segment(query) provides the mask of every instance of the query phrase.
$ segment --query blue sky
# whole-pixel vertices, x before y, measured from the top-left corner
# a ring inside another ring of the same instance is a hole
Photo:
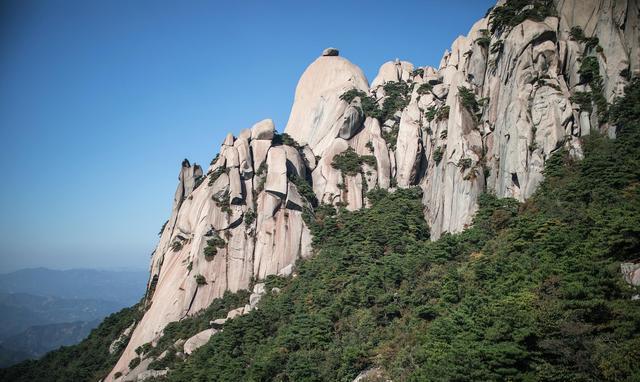
[[[273,118],[279,131],[284,129],[299,76],[325,47],[332,46],[362,68],[371,82],[383,62],[399,58],[420,65],[437,66],[444,51],[459,34],[466,34],[473,23],[483,16],[493,1],[261,1],[135,1],[5,0],[0,3],[0,161],[2,181],[0,189],[0,273],[34,265],[58,268],[94,267],[103,268],[145,268],[157,239],[156,233],[169,214],[181,159],[208,164],[228,131],[235,133],[264,118]]]

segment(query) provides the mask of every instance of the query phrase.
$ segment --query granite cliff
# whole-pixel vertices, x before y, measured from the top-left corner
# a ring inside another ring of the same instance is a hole
[[[368,206],[367,191],[376,188],[391,189],[419,186],[423,191],[423,211],[435,240],[446,232],[459,232],[471,223],[480,193],[489,191],[500,197],[512,197],[522,201],[531,196],[542,180],[546,159],[563,146],[578,158],[582,155],[581,138],[595,129],[614,137],[617,129],[607,122],[608,104],[621,95],[631,76],[640,73],[639,3],[633,0],[562,0],[526,2],[502,1],[446,51],[438,67],[419,67],[401,60],[385,62],[370,84],[361,69],[329,47],[305,70],[297,86],[289,120],[281,135],[269,118],[226,138],[207,170],[186,160],[181,165],[171,214],[152,257],[143,318],[131,329],[128,346],[106,380],[132,380],[144,372],[145,367],[128,367],[139,346],[159,340],[166,325],[204,309],[225,292],[252,288],[269,275],[291,275],[298,259],[312,256],[311,235],[305,220],[319,204],[331,204],[353,210]],[[252,302],[233,314],[243,314],[256,306]],[[203,341],[216,332],[212,329]]]

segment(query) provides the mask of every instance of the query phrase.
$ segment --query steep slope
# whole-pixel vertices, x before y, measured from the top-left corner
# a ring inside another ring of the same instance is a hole
[[[377,188],[393,190],[418,185],[422,190],[423,211],[433,240],[448,232],[459,232],[472,223],[479,195],[487,191],[522,201],[533,195],[543,178],[543,169],[552,154],[565,147],[575,158],[582,155],[581,139],[595,130],[615,137],[615,130],[609,122],[609,102],[622,93],[622,87],[638,69],[638,1],[591,0],[582,2],[537,0],[533,1],[512,0],[501,2],[463,36],[455,40],[437,68],[417,67],[405,61],[386,62],[370,85],[359,68],[338,55],[337,49],[328,49],[308,67],[299,82],[285,134],[278,136],[271,120],[264,120],[236,136],[228,135],[206,173],[197,165],[183,161],[172,212],[153,255],[144,317],[134,330],[129,344],[107,380],[112,380],[117,373],[129,380],[144,369],[138,367],[132,375],[129,366],[140,346],[158,341],[166,325],[201,311],[226,292],[252,288],[252,282],[274,274],[289,275],[296,260],[311,255],[311,233],[302,216],[320,202],[354,211],[371,204],[366,191]]]
[[[350,381],[368,369],[396,381],[636,381],[640,376],[639,354],[640,334],[639,287],[626,284],[620,272],[620,264],[637,257],[640,242],[640,79],[636,79],[627,98],[611,108],[619,138],[612,140],[597,133],[583,139],[584,159],[579,161],[563,148],[550,157],[539,190],[525,203],[483,194],[472,226],[464,232],[429,241],[426,223],[421,212],[421,189],[415,187],[390,193],[380,189],[369,192],[372,207],[351,212],[324,207],[310,224],[317,254],[299,265],[295,277],[266,279],[267,293],[255,311],[225,323],[224,329],[184,361],[175,361],[165,381]]]
[[[640,274],[640,265],[632,263],[640,248],[640,79],[635,79],[625,98],[610,108],[618,139],[612,140],[597,132],[582,140],[584,159],[578,160],[564,147],[549,158],[540,187],[527,202],[481,194],[473,225],[462,233],[445,235],[431,242],[422,210],[422,189],[415,187],[389,192],[378,188],[367,193],[372,206],[352,212],[323,205],[309,221],[317,254],[299,264],[293,277],[268,277],[262,285],[266,292],[254,310],[213,326],[230,310],[247,300],[248,291],[226,294],[201,313],[168,325],[159,343],[138,349],[138,353],[151,360],[146,379],[161,381],[363,381],[367,377],[398,381],[484,381],[503,380],[526,381],[636,381],[640,376],[639,353],[640,335],[640,285],[632,286],[629,268]],[[110,341],[132,321],[135,309],[112,316],[79,345],[51,353],[42,360],[0,371],[0,379],[13,381],[96,380],[104,371]],[[203,330],[220,330],[198,349],[188,352],[188,342]]]

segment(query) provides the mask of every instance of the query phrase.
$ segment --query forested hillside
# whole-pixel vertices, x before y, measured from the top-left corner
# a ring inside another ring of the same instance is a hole
[[[172,369],[162,381],[350,381],[364,370],[377,367],[395,381],[545,380],[550,381],[637,381],[640,377],[640,304],[630,298],[639,291],[625,283],[620,275],[619,262],[639,257],[640,243],[640,80],[635,80],[627,90],[627,96],[613,105],[610,116],[618,127],[618,138],[613,140],[594,133],[583,138],[584,159],[578,161],[560,149],[547,164],[544,182],[534,196],[524,204],[483,194],[473,225],[460,234],[446,235],[434,242],[428,240],[428,229],[423,217],[419,188],[401,189],[391,193],[377,189],[370,191],[371,208],[350,212],[325,206],[306,214],[314,235],[314,257],[299,262],[294,276],[287,278],[268,277],[267,290],[278,287],[280,292],[268,292],[255,311],[227,322],[223,330],[183,362],[176,356],[156,367]],[[118,354],[108,355],[108,345],[137,314],[133,308],[110,317],[82,343],[50,354],[40,361],[28,362],[0,372],[0,379],[15,381],[52,380],[95,380],[105,374]],[[187,337],[200,330],[191,318],[167,332]],[[237,303],[230,295],[213,303],[221,312]],[[160,341],[159,346],[169,346],[171,341]]]
[[[618,126],[618,138],[613,140],[594,134],[584,138],[585,160],[574,160],[561,149],[547,166],[545,182],[533,198],[524,204],[484,195],[473,226],[461,234],[447,235],[435,242],[428,241],[418,190],[372,191],[373,207],[355,212],[319,210],[312,223],[316,256],[300,263],[297,277],[270,282],[282,288],[281,293],[267,297],[258,310],[232,321],[204,347],[169,374],[169,381],[209,380],[214,381],[351,381],[361,370],[380,365],[394,381],[537,380],[569,381],[636,380],[640,379],[640,304],[630,298],[638,292],[621,280],[619,262],[638,257],[640,247],[640,83],[637,79],[627,91],[628,96],[611,109]]]

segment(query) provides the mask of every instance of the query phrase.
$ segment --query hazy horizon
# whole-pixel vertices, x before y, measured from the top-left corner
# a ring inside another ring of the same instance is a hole
[[[263,118],[273,118],[279,131],[284,129],[292,103],[296,84],[304,69],[328,46],[340,48],[340,54],[362,68],[370,82],[384,62],[398,58],[420,65],[437,66],[444,52],[458,35],[465,34],[476,20],[482,17],[494,1],[421,2],[403,1],[381,4],[330,1],[311,4],[294,2],[225,4],[214,2],[156,2],[12,1],[0,4],[0,125],[2,129],[2,186],[0,227],[4,249],[0,257],[0,274],[35,266],[55,269],[146,268],[160,228],[169,215],[181,160],[185,157],[207,166],[227,132],[237,133]]]

